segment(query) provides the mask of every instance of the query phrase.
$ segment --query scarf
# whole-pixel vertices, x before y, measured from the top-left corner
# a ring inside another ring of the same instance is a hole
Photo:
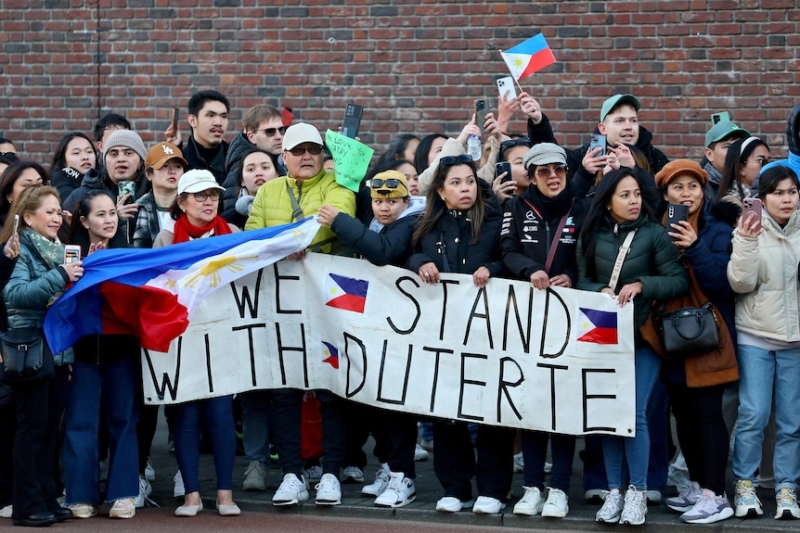
[[[53,241],[36,231],[30,228],[25,228],[20,233],[20,244],[30,247],[43,261],[49,270],[57,267],[64,263],[64,246],[57,238]]]
[[[187,242],[192,239],[200,238],[207,234],[217,236],[231,233],[230,227],[224,219],[218,215],[208,224],[204,226],[196,226],[190,223],[186,215],[182,215],[175,223],[173,234],[173,244]]]
[[[722,178],[721,174],[710,162],[706,162],[703,167],[707,172],[709,176],[709,180],[713,185],[719,186]]]

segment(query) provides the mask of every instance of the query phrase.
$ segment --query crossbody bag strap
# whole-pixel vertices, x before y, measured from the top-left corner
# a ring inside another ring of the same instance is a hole
[[[622,245],[619,249],[610,280],[608,285],[612,290],[616,292],[616,288],[624,261],[629,252],[631,243],[637,230],[633,230],[626,235]]]
[[[545,272],[550,276],[550,271],[555,255],[558,246],[560,241],[563,230],[571,213],[572,206],[574,205],[574,199],[569,210],[560,220],[551,244],[545,264]]]
[[[291,187],[287,180],[285,183],[293,209],[292,214],[292,220],[293,222],[302,220],[304,218],[302,210],[293,192]]]

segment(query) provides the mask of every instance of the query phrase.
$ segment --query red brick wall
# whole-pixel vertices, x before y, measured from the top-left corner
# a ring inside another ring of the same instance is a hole
[[[325,129],[340,124],[346,102],[355,101],[365,107],[361,138],[380,152],[392,136],[400,132],[456,134],[468,117],[473,98],[488,97],[496,105],[495,77],[508,74],[497,50],[507,48],[542,30],[559,62],[523,81],[523,87],[539,98],[561,141],[571,148],[583,141],[598,119],[600,103],[611,94],[630,91],[642,99],[641,122],[655,134],[654,143],[672,156],[698,156],[712,112],[728,110],[737,123],[767,138],[777,156],[785,153],[785,120],[799,93],[800,11],[794,0],[541,1],[439,0],[0,0],[0,134],[12,138],[25,155],[48,162],[57,141],[70,130],[90,131],[99,114],[112,110],[125,114],[148,143],[160,138],[175,104],[184,112],[188,98],[196,89],[215,88],[228,95],[232,102],[231,139],[239,128],[242,111],[259,102],[293,107],[298,117]],[[521,116],[511,129],[525,131]]]

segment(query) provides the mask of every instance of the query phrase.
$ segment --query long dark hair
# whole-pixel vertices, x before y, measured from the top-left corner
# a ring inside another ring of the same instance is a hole
[[[24,171],[28,169],[34,169],[42,178],[42,185],[50,185],[50,176],[46,169],[36,162],[32,161],[19,160],[7,167],[0,177],[0,220],[4,220],[11,208],[11,205],[7,198],[11,193],[16,182],[21,176]]]
[[[464,162],[460,161],[451,165],[443,165],[440,161],[428,191],[425,211],[418,222],[412,238],[412,245],[416,245],[435,228],[439,220],[449,209],[437,190],[443,187],[449,170],[461,166],[468,166],[471,170],[477,187],[476,201],[466,214],[471,223],[472,243],[478,242],[485,214],[485,202],[474,162]]]
[[[652,208],[653,202],[649,197],[653,194],[648,192],[648,187],[639,176],[630,169],[625,167],[621,167],[606,174],[597,186],[593,200],[587,214],[580,236],[581,250],[587,261],[587,275],[592,278],[595,274],[595,267],[594,258],[598,236],[603,220],[607,217],[608,207],[619,184],[625,177],[631,177],[637,182],[641,196],[640,218],[643,216],[655,221],[655,215]]]
[[[422,138],[416,150],[413,163],[417,170],[420,174],[429,167],[429,153],[435,139],[440,138],[448,139],[445,135],[438,133],[433,133]]]
[[[116,201],[110,193],[104,189],[89,189],[87,193],[81,196],[74,208],[72,215],[72,220],[70,228],[69,237],[71,243],[75,243],[77,234],[85,234],[87,242],[89,240],[88,231],[81,223],[81,217],[88,217],[91,211],[93,201],[98,197],[105,196],[111,200],[116,208]]]
[[[59,143],[54,154],[50,167],[51,174],[55,170],[64,168],[66,165],[66,159],[65,159],[69,143],[76,138],[81,138],[86,140],[92,148],[95,153],[96,160],[97,162],[98,156],[94,143],[88,138],[88,136],[80,132],[73,132],[64,136]]]
[[[743,168],[747,160],[757,147],[764,146],[769,150],[768,144],[759,138],[754,138],[742,151],[742,146],[746,140],[753,137],[738,140],[729,146],[726,156],[717,196],[718,201],[728,194],[729,191],[735,186],[741,198],[745,198],[744,189],[740,177]]]
[[[415,140],[419,141],[419,137],[413,134],[401,134],[391,140],[386,152],[378,158],[374,166],[382,166],[393,160],[405,160],[405,151],[410,141]]]
[[[244,160],[250,155],[257,152],[265,154],[269,156],[278,177],[281,175],[278,170],[277,157],[274,155],[253,145],[254,146],[245,148],[239,160],[239,166],[237,171],[236,188],[234,197],[238,198],[239,194],[244,187],[243,177],[244,167],[245,167]]]
[[[406,164],[410,164],[414,167],[413,163],[404,159],[392,159],[382,163],[378,162],[369,169],[365,177],[364,182],[369,180],[379,173],[391,170],[398,170],[402,166]]]

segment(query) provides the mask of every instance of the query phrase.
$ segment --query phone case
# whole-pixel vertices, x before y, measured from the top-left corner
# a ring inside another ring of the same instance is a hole
[[[506,95],[506,99],[510,100],[517,97],[516,91],[513,79],[512,77],[504,77],[497,80],[496,82],[500,96]]]

